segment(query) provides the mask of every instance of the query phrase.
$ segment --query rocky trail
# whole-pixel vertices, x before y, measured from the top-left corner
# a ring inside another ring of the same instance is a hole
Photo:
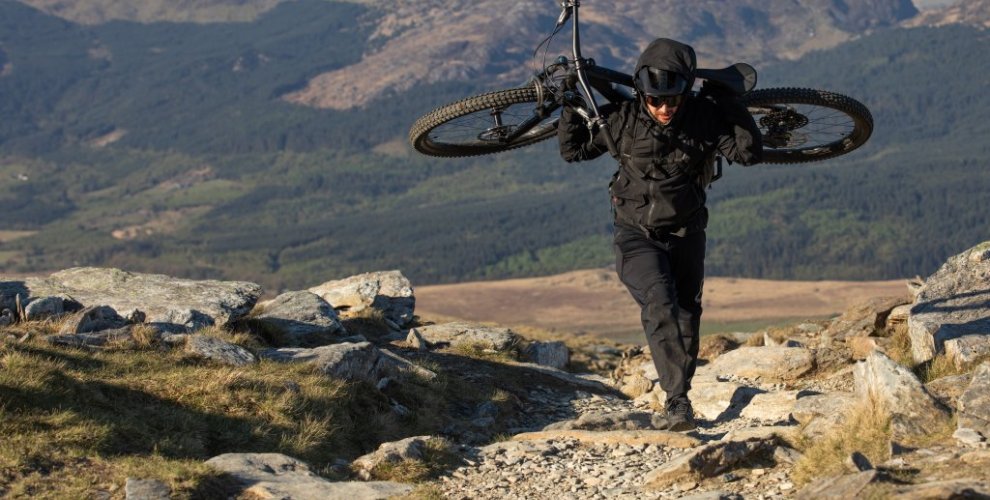
[[[841,317],[758,332],[705,337],[690,395],[699,427],[685,434],[658,430],[664,396],[649,354],[639,347],[530,340],[504,327],[457,322],[432,324],[415,319],[412,287],[399,272],[369,273],[257,302],[261,287],[250,283],[193,281],[91,268],[67,270],[45,277],[0,281],[0,326],[61,314],[58,331],[37,341],[70,349],[129,349],[141,342],[215,364],[247,370],[261,363],[308,364],[316,375],[353,383],[374,398],[388,418],[401,423],[429,417],[436,433],[387,442],[363,456],[309,464],[280,453],[221,453],[204,463],[238,487],[229,496],[243,498],[631,499],[648,498],[990,498],[990,241],[951,258],[939,271],[900,296],[877,298],[849,309]],[[153,478],[133,477],[115,497],[147,500],[171,497],[169,486]],[[260,335],[245,346],[229,336],[203,334],[209,327],[247,322]],[[398,472],[413,466],[432,471],[410,482]],[[4,335],[7,346],[25,345],[28,336]],[[298,391],[290,381],[282,390]]]

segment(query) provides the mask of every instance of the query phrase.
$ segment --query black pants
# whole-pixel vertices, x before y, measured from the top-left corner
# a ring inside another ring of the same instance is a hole
[[[706,236],[703,230],[682,237],[671,235],[648,236],[640,229],[616,225],[614,240],[617,274],[642,309],[641,318],[653,361],[658,373],[660,386],[667,394],[667,404],[680,400],[687,400],[692,378],[695,372],[699,346],[699,331],[702,308],[701,300],[703,288]]]

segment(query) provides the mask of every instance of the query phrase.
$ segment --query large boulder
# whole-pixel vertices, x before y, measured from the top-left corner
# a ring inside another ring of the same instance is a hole
[[[465,322],[451,322],[447,323],[420,327],[411,329],[406,340],[416,348],[426,349],[436,347],[448,347],[479,346],[485,349],[499,352],[508,350],[518,344],[519,337],[508,328],[484,326]]]
[[[990,335],[990,282],[990,240],[951,258],[935,273],[925,281],[917,296],[908,321],[908,327],[914,361],[920,363],[931,359],[938,353],[943,351],[945,341],[966,336],[983,336]]]
[[[242,366],[255,363],[257,359],[251,352],[240,346],[230,343],[219,338],[198,334],[187,336],[186,341],[185,351],[190,354],[199,357],[219,362],[223,364],[234,366]]]
[[[711,370],[719,375],[740,377],[750,379],[778,380],[785,381],[795,380],[814,368],[814,357],[809,349],[797,347],[784,347],[742,347],[724,354],[717,358],[711,365]]]
[[[415,377],[425,380],[435,380],[438,374],[414,364],[391,351],[379,349],[369,342],[347,342],[313,348],[285,348],[262,350],[257,353],[260,358],[278,362],[300,362],[313,364],[318,371],[330,377],[356,381],[360,380],[376,384],[386,377],[401,375]]]
[[[414,486],[391,482],[332,482],[322,478],[311,471],[308,465],[294,458],[275,453],[227,453],[207,460],[206,464],[224,473],[244,489],[238,498],[277,499],[344,498],[351,500],[360,500],[385,499],[408,494]]]
[[[412,287],[409,281],[399,270],[364,273],[339,280],[329,281],[308,289],[309,291],[321,297],[333,306],[345,318],[364,313],[369,308],[381,311],[385,319],[398,327],[405,326],[413,320],[415,305],[415,299]]]
[[[958,403],[959,410],[958,417],[958,429],[971,429],[977,432],[986,440],[990,440],[990,362],[984,362],[976,371],[969,386],[959,398]]]
[[[352,462],[351,467],[358,475],[362,479],[366,480],[370,479],[375,468],[384,464],[394,464],[404,461],[422,460],[428,448],[433,447],[441,447],[449,452],[451,447],[446,441],[428,436],[416,436],[393,442],[387,442],[380,445],[376,451],[359,457]]]
[[[890,414],[895,437],[924,436],[948,421],[949,415],[924,388],[915,375],[907,368],[896,363],[882,353],[875,352],[864,361],[857,364],[854,371],[856,393],[862,399],[871,398]]]
[[[833,321],[826,330],[825,335],[833,339],[845,339],[851,337],[867,337],[886,327],[887,318],[895,307],[909,303],[909,297],[905,294],[904,296],[880,297],[856,305],[847,310],[838,318]]]
[[[0,280],[0,297],[5,303],[20,294],[23,300],[46,297],[60,297],[85,306],[108,306],[121,313],[137,310],[143,311],[148,322],[176,325],[193,329],[211,324],[223,325],[243,317],[251,310],[261,293],[260,285],[244,282],[204,280],[200,281],[175,278],[163,275],[132,273],[117,269],[88,267],[68,269],[54,273],[46,278],[27,278],[21,281]]]
[[[261,326],[275,345],[287,347],[314,347],[331,343],[346,333],[332,305],[318,295],[307,291],[295,291],[282,294],[258,306],[252,316],[252,320]]]

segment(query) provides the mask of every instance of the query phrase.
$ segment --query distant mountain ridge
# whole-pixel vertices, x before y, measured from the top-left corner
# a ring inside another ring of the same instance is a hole
[[[347,109],[368,104],[372,99],[401,92],[422,84],[479,79],[504,86],[521,83],[534,68],[530,59],[532,50],[551,29],[560,8],[551,0],[429,0],[350,0],[371,7],[376,14],[359,22],[372,24],[368,48],[359,62],[314,76],[305,87],[284,97],[291,102],[320,108]],[[659,35],[676,38],[695,45],[702,65],[713,67],[744,61],[755,64],[799,57],[809,51],[833,47],[871,29],[895,25],[919,13],[910,0],[736,0],[730,3],[719,0],[703,0],[687,3],[675,0],[631,0],[616,2],[603,0],[582,3],[586,54],[621,68],[628,65],[648,42]],[[110,0],[20,0],[42,10],[80,22],[95,23],[111,18],[143,21],[251,21],[285,0],[184,0],[177,2]],[[565,51],[565,45],[557,45],[551,55]]]
[[[0,207],[0,272],[35,272],[81,265],[110,266],[197,278],[246,276],[273,289],[373,269],[403,268],[419,284],[538,275],[606,265],[610,261],[608,197],[604,188],[614,167],[607,158],[584,165],[565,165],[552,142],[505,154],[459,160],[439,160],[412,153],[404,138],[411,122],[437,105],[501,85],[492,76],[529,57],[530,42],[488,46],[484,39],[455,47],[451,57],[472,54],[495,61],[479,71],[451,65],[450,80],[417,83],[406,92],[394,86],[366,106],[346,110],[295,105],[281,98],[303,89],[319,75],[360,66],[423,18],[386,15],[374,6],[316,0],[283,1],[251,22],[201,24],[180,22],[75,24],[12,0],[0,0],[0,50],[5,61],[0,76]],[[731,168],[710,192],[712,212],[708,269],[713,275],[791,279],[881,279],[928,273],[952,251],[990,231],[981,201],[990,189],[990,177],[985,175],[990,97],[980,84],[990,72],[990,32],[962,25],[906,29],[894,24],[829,49],[810,52],[797,60],[760,64],[760,87],[791,86],[831,89],[861,99],[875,115],[875,134],[862,149],[838,160],[798,167]],[[587,8],[588,39],[600,44],[599,62],[620,61],[636,51],[622,29],[607,30]],[[547,0],[545,17],[512,14],[533,24],[518,27],[518,37],[553,24],[555,6]],[[441,18],[447,2],[435,1],[431,4]],[[360,85],[375,83],[371,75],[358,75]]]

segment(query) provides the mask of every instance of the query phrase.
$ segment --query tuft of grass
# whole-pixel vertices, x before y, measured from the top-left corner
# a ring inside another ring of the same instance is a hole
[[[892,330],[890,336],[890,342],[887,348],[887,355],[894,361],[909,368],[914,368],[915,364],[911,351],[911,343],[909,335],[907,323],[896,325]]]
[[[802,458],[796,463],[792,478],[799,484],[806,484],[817,478],[835,476],[845,472],[845,461],[852,452],[859,451],[869,458],[874,463],[879,463],[888,459],[892,432],[889,414],[882,404],[872,398],[851,409],[844,423],[834,430],[832,434],[810,442],[800,443],[803,453]]]

